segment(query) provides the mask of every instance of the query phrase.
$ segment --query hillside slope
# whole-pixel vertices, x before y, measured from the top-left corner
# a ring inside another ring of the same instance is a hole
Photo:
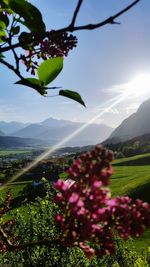
[[[119,152],[123,153],[124,156],[133,156],[138,154],[149,153],[150,151],[150,133],[140,136],[136,137],[127,141],[121,142],[117,142],[117,140],[116,138],[114,143],[114,138],[106,140],[106,141],[102,143],[102,144],[115,152]]]
[[[126,140],[128,140],[137,136],[143,135],[147,133],[150,133],[150,99],[149,99],[144,102],[143,102],[139,108],[136,113],[133,114],[122,122],[112,133],[109,138],[110,139],[114,138],[114,140],[118,138],[123,141]]]
[[[150,196],[149,192],[150,188],[150,153],[147,153],[147,154],[135,156],[133,157],[116,160],[113,162],[114,173],[111,180],[111,188],[113,195],[127,195],[135,199],[139,198],[150,203]]]

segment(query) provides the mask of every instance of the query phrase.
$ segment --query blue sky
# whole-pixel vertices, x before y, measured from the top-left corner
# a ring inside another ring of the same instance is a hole
[[[1,75],[0,96],[0,120],[10,121],[37,122],[41,121],[49,117],[78,121],[88,121],[97,116],[96,123],[103,123],[115,127],[125,118],[134,112],[142,102],[150,96],[150,82],[144,85],[147,91],[142,86],[137,88],[145,93],[133,94],[123,100],[118,104],[105,112],[99,119],[97,115],[110,106],[110,100],[123,93],[127,85],[142,74],[150,75],[150,36],[149,32],[150,26],[150,1],[146,0],[141,0],[141,2],[128,12],[117,19],[122,25],[107,25],[102,28],[92,31],[83,31],[74,33],[78,39],[78,45],[69,55],[64,61],[64,68],[62,72],[54,82],[53,85],[76,91],[80,93],[88,108],[85,108],[74,102],[66,98],[60,97],[52,97],[45,98],[39,95],[33,90],[26,87],[12,84],[19,79],[5,67],[0,66]],[[71,20],[73,11],[77,3],[76,0],[69,1],[69,0],[33,0],[29,2],[35,4],[41,11],[48,30],[55,29],[68,25]],[[96,23],[115,13],[133,1],[126,1],[115,0],[85,0],[81,8],[77,21],[77,25],[92,23]],[[24,72],[27,78],[29,75]],[[56,94],[53,90],[52,94]]]

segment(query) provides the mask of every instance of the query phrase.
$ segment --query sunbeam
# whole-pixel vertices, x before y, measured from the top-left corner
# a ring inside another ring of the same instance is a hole
[[[92,123],[94,122],[101,117],[107,112],[109,111],[118,104],[128,97],[130,93],[129,92],[125,92],[125,93],[118,95],[120,96],[115,97],[101,105],[102,106],[98,106],[98,108],[103,107],[103,110],[86,123],[76,130],[71,134],[46,151],[36,158],[34,162],[33,162],[28,166],[16,174],[17,175],[12,176],[6,184],[2,186],[1,187],[0,189],[2,189],[12,182],[14,181],[34,167],[42,160],[46,158],[51,155],[54,151],[58,150],[59,148],[63,146],[69,141],[80,133],[85,129]]]

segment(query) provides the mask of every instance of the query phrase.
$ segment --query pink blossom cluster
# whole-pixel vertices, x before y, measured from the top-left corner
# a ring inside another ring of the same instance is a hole
[[[43,59],[50,58],[50,57],[67,56],[70,49],[71,51],[77,44],[77,38],[71,34],[69,34],[66,32],[62,32],[55,34],[57,33],[53,30],[46,32],[45,38],[40,41],[40,50],[42,55],[41,55]]]
[[[109,179],[112,174],[112,170],[111,161],[113,160],[113,156],[112,152],[100,146],[96,146],[95,149],[82,155],[74,161],[71,167],[69,168],[68,173],[69,178],[70,178],[76,182],[71,185],[60,179],[54,185],[57,191],[58,191],[55,197],[55,203],[57,203],[60,208],[60,212],[57,213],[55,219],[60,228],[59,239],[62,245],[70,247],[75,246],[79,246],[84,252],[89,259],[95,255],[100,256],[106,254],[110,254],[114,252],[115,248],[114,236],[113,232],[116,230],[122,238],[127,238],[130,236],[138,236],[142,234],[145,227],[150,227],[150,208],[148,204],[138,200],[137,200],[134,205],[129,197],[121,197],[111,198],[110,192],[107,187],[109,183]]]
[[[76,47],[77,43],[77,38],[71,34],[69,34],[66,32],[61,32],[56,34],[54,30],[50,30],[52,31],[47,31],[42,37],[36,33],[36,34],[32,36],[32,34],[30,37],[32,41],[32,46],[31,44],[25,55],[21,55],[21,60],[26,66],[28,72],[30,70],[32,75],[34,75],[36,70],[38,66],[38,63],[36,59],[35,61],[35,56],[37,59],[41,59],[45,60],[51,58],[62,56],[67,56],[69,51]]]

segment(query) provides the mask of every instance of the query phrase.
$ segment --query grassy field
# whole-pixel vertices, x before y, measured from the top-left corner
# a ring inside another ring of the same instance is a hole
[[[150,183],[150,166],[144,165],[146,166],[115,166],[114,164],[114,174],[112,175],[111,182],[111,186],[112,194],[114,195],[128,194],[130,193],[137,188],[138,188],[143,185],[146,184]],[[150,197],[149,195],[149,199],[150,201]]]
[[[145,153],[147,154],[142,154],[130,157],[123,158],[119,159],[117,159],[114,161],[114,165],[115,165],[119,163],[123,163],[122,162],[126,163],[130,161],[133,163],[133,161],[134,161],[138,162],[136,161],[141,160],[144,158],[149,158],[150,161],[150,153]]]
[[[146,154],[145,154],[132,157],[115,160],[114,165],[113,163],[114,173],[111,179],[111,186],[110,186],[113,197],[115,195],[128,195],[132,197],[134,199],[139,198],[150,203],[150,153]],[[144,236],[141,237],[143,238],[137,238],[133,241],[135,246],[137,250],[141,251],[142,250],[146,250],[147,247],[150,246],[150,230],[149,230],[145,232]]]
[[[142,191],[150,185],[150,153],[146,154],[145,154],[132,157],[115,160],[113,164],[114,172],[111,179],[111,190],[113,195],[119,195],[123,194],[132,195],[132,196],[138,192]],[[150,201],[150,193],[149,195],[147,191],[146,193],[147,197],[146,201]]]
[[[0,157],[3,156],[7,156],[17,154],[23,154],[28,153],[31,151],[29,150],[0,150]]]

